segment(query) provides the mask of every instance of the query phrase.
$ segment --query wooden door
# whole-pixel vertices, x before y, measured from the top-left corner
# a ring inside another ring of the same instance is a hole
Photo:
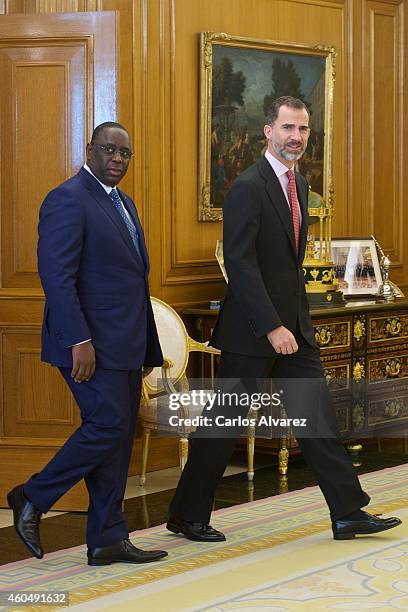
[[[0,16],[0,215],[1,231],[0,254],[0,372],[2,393],[0,397],[0,506],[6,506],[5,493],[14,485],[24,481],[44,465],[79,423],[78,411],[58,372],[40,361],[40,333],[44,299],[37,271],[36,256],[37,228],[39,207],[47,192],[78,171],[84,161],[85,147],[95,126],[103,121],[116,119],[116,12],[99,12],[93,13]],[[57,507],[68,509],[85,509],[86,499],[82,488],[77,486],[60,501]]]

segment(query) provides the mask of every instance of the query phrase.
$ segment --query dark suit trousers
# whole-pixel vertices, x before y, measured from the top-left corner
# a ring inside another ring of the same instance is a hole
[[[84,477],[89,495],[89,500],[87,535],[87,543],[90,548],[107,546],[128,537],[128,531],[122,509],[122,505],[125,489],[139,405],[141,385],[141,371],[115,370],[107,370],[97,367],[94,375],[89,382],[75,383],[70,375],[70,369],[59,368],[69,387],[80,409],[83,424],[77,429],[40,473],[32,477],[24,486],[24,493],[38,509],[45,513],[52,507],[55,502],[80,480]]]
[[[324,413],[330,426],[332,437],[296,437],[307,464],[312,470],[329,507],[332,519],[335,520],[368,504],[370,498],[361,488],[358,478],[345,449],[339,439],[336,418],[327,387],[320,384],[321,380],[317,383],[325,396],[320,399],[324,407]],[[228,438],[192,437],[189,456],[170,507],[170,514],[188,521],[209,523],[216,488],[222,476],[234,450],[236,439],[232,437]],[[301,338],[297,338],[299,349],[297,353],[291,355],[266,357],[254,357],[237,354],[222,352],[217,374],[216,389],[223,388],[222,380],[237,378],[245,381],[270,377],[281,379],[288,379],[287,386],[292,389],[296,387],[292,379],[322,379],[323,373],[318,349],[312,348]],[[296,418],[299,413],[288,396],[284,405],[288,418]],[[237,415],[245,416],[249,408],[234,406]],[[225,412],[225,408],[217,406],[211,416]],[[299,400],[299,395],[290,394]]]

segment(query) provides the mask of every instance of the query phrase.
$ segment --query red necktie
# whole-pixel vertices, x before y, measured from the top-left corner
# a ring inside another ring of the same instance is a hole
[[[295,238],[296,250],[298,253],[299,247],[300,224],[299,209],[299,204],[297,196],[295,176],[293,170],[288,170],[287,175],[289,180],[288,187],[288,193],[292,214],[294,233]]]

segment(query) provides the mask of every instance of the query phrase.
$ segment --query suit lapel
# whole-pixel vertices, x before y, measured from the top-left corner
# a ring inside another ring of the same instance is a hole
[[[142,267],[143,263],[138,256],[130,234],[124,222],[116,210],[110,197],[100,184],[93,178],[91,174],[82,168],[80,171],[81,176],[85,181],[85,187],[89,193],[100,206],[119,232],[139,266]]]
[[[139,243],[140,251],[144,261],[145,267],[149,270],[149,261],[147,249],[145,241],[143,229],[140,222],[136,208],[132,201],[122,192],[117,188],[119,194],[121,199],[130,215],[136,228],[137,232],[139,236]]]
[[[266,191],[280,218],[291,243],[295,256],[296,252],[292,215],[278,178],[267,159],[264,156],[257,162],[260,173],[266,182]]]

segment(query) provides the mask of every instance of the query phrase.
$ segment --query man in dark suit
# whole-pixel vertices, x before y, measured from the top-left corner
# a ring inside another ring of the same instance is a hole
[[[303,438],[296,430],[299,445],[307,462],[313,471],[330,509],[334,539],[349,539],[360,533],[374,533],[395,527],[401,521],[395,518],[381,519],[359,509],[368,504],[370,498],[363,491],[347,454],[339,439],[335,415],[324,378],[307,301],[302,263],[306,247],[308,187],[306,180],[292,168],[305,151],[310,133],[308,108],[299,99],[283,97],[275,101],[269,110],[264,132],[268,145],[265,155],[237,178],[228,194],[224,206],[224,259],[229,281],[227,291],[210,344],[222,350],[217,377],[217,390],[229,390],[235,379],[241,381],[241,389],[256,389],[255,379],[278,378],[285,388],[284,406],[289,418],[297,417],[306,404],[312,428]],[[225,470],[235,445],[234,437],[220,437],[220,432],[215,430],[213,439],[205,436],[205,431],[198,429],[192,442],[189,457],[170,507],[168,529],[194,540],[217,541],[225,539],[222,533],[216,531],[209,524],[215,489]],[[234,408],[236,416],[245,416],[249,407],[237,404]],[[227,412],[226,406],[216,405],[213,416]],[[309,388],[306,399],[298,390]],[[319,437],[321,421],[325,423],[324,433]]]
[[[148,283],[149,262],[142,229],[133,201],[115,187],[126,173],[132,155],[130,139],[126,129],[118,123],[108,122],[97,126],[87,147],[87,162],[79,173],[49,193],[41,206],[39,223],[38,268],[46,298],[42,332],[42,360],[58,367],[79,406],[83,422],[42,471],[8,493],[8,502],[14,513],[15,527],[20,538],[37,558],[44,556],[39,536],[39,519],[75,484],[84,477],[90,498],[87,529],[88,561],[89,565],[105,565],[115,562],[141,563],[158,560],[168,554],[163,551],[141,551],[130,542],[122,507],[140,397],[142,375],[161,365],[163,360],[151,305]]]

